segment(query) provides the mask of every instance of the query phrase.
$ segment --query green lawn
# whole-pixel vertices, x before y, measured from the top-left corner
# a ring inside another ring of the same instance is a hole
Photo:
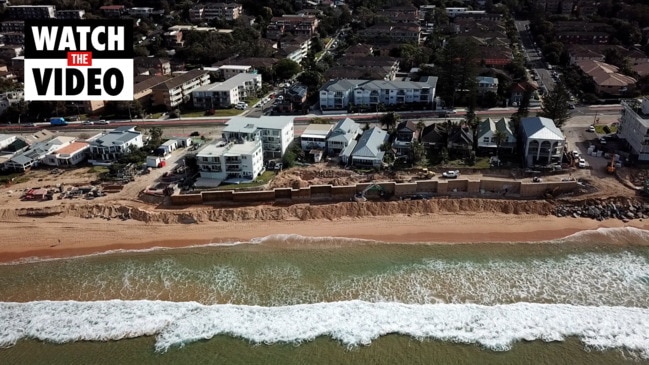
[[[90,168],[89,167],[88,173],[93,173],[98,174],[107,173],[109,170],[109,168],[105,166],[94,166]]]
[[[604,126],[606,125],[596,125],[595,128],[596,133],[601,134],[607,134],[604,130]],[[617,126],[608,125],[608,126],[610,129],[611,133],[615,134],[617,131]]]
[[[150,119],[159,119],[162,115],[163,113],[161,112],[159,113],[155,113],[151,114]]]
[[[271,181],[275,177],[275,173],[271,171],[265,171],[262,175],[258,176],[253,182],[249,183],[237,184],[233,184],[223,185],[216,188],[216,190],[236,190],[243,189],[260,186],[264,185]]]
[[[251,107],[255,105],[261,99],[254,97],[250,97],[244,100],[246,101],[244,102],[248,103],[249,107]]]
[[[446,169],[447,168],[453,169],[454,168],[465,168],[482,169],[486,169],[490,168],[489,157],[476,157],[475,165],[470,165],[466,164],[464,160],[453,160],[444,165]]]

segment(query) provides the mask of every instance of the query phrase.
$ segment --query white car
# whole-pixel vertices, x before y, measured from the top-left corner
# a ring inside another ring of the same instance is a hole
[[[457,178],[460,174],[459,170],[449,170],[451,171],[446,171],[442,173],[442,176],[446,178]]]
[[[105,125],[111,124],[109,123],[111,122],[104,120],[100,120],[96,122],[96,124]]]
[[[585,159],[581,158],[579,158],[577,165],[580,168],[586,168],[586,163]]]
[[[92,121],[85,121],[80,124],[84,125],[94,125],[94,122]]]
[[[602,138],[599,139],[600,144],[604,144],[603,145],[607,144],[607,143],[606,139],[602,137]]]
[[[591,125],[587,130],[589,132],[595,132],[595,127]]]
[[[572,154],[573,158],[577,158],[581,155],[580,154],[578,151],[574,150],[573,149]]]

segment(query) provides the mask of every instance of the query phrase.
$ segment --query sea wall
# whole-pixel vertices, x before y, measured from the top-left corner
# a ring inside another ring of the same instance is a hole
[[[382,182],[375,183],[382,188],[382,192],[371,190],[365,193],[368,199],[390,198],[401,199],[418,194],[429,196],[478,197],[496,197],[523,198],[527,199],[544,197],[548,193],[555,196],[573,191],[578,186],[576,181],[558,182],[543,182],[537,183],[506,180],[470,180],[458,179],[456,180],[424,180],[408,183]],[[194,194],[176,194],[170,197],[172,204],[177,205],[212,203],[231,203],[235,204],[272,202],[289,203],[322,202],[333,202],[348,201],[368,187],[368,183],[347,186],[315,185],[300,189],[282,188],[273,190],[237,192],[233,190],[205,192]]]

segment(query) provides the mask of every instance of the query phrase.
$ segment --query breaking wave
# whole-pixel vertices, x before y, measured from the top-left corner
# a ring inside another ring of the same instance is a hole
[[[397,333],[420,339],[430,339],[480,345],[495,351],[507,351],[518,341],[562,341],[569,337],[576,337],[589,348],[601,350],[622,349],[634,352],[645,358],[649,358],[649,309],[622,307],[603,307],[523,303],[489,306],[470,304],[436,304],[418,305],[389,302],[375,303],[360,301],[348,301],[276,307],[265,307],[223,304],[207,306],[191,302],[124,301],[122,300],[91,302],[59,302],[45,301],[22,303],[0,303],[0,346],[9,347],[21,339],[30,338],[56,343],[80,341],[106,341],[156,335],[155,351],[164,352],[171,348],[220,335],[239,337],[255,343],[299,343],[313,340],[321,336],[328,336],[348,346],[368,345],[380,336]]]

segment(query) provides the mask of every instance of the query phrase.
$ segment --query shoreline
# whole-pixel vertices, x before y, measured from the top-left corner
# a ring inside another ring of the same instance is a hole
[[[65,258],[95,254],[118,250],[143,250],[155,248],[178,248],[211,244],[244,242],[274,235],[295,235],[309,237],[334,237],[369,240],[392,243],[474,244],[478,243],[545,242],[564,238],[578,232],[603,228],[633,227],[648,230],[649,223],[637,220],[627,223],[617,220],[598,221],[584,218],[562,218],[530,214],[480,213],[462,212],[419,215],[400,215],[353,218],[261,221],[253,220],[230,222],[223,221],[187,224],[173,223],[148,223],[132,220],[122,221],[68,217],[20,218],[0,223],[0,263],[9,263],[29,259]]]

